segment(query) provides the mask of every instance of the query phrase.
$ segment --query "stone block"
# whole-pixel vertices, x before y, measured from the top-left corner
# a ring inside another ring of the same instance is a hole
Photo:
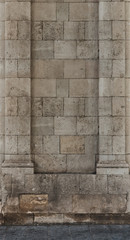
[[[107,60],[103,59],[105,60],[100,60],[99,69],[99,77],[102,78],[108,78],[112,77],[113,73],[112,70],[112,66],[113,68],[112,64],[114,64],[114,61],[117,61],[119,60],[113,60],[113,61],[111,60]]]
[[[67,116],[84,116],[84,99],[82,98],[65,98],[64,101],[64,115]]]
[[[30,154],[31,150],[30,152],[31,149],[30,148],[30,140],[31,142],[30,136],[18,136],[18,154]]]
[[[40,174],[26,175],[25,176],[25,191],[26,193],[41,194],[41,193],[45,194],[49,193],[55,197],[56,193],[56,188],[57,190],[56,186],[57,176],[56,174],[48,174],[50,173],[45,174],[41,173],[43,174],[38,173]],[[42,160],[41,163],[43,160],[42,158]]]
[[[76,58],[76,42],[74,41],[56,41],[54,44],[54,50],[55,58],[60,59],[72,59]]]
[[[99,100],[99,116],[111,116],[112,112],[112,108],[111,110],[112,106],[112,102],[111,97],[100,97]]]
[[[96,173],[95,180],[95,193],[96,191],[99,195],[99,193],[103,193],[104,194],[105,193],[106,194],[108,190],[107,187],[108,189],[108,184],[107,180],[108,182],[107,175],[97,175]]]
[[[29,212],[27,211],[33,212],[37,212],[41,211],[46,212],[48,211],[48,195],[44,194],[38,195],[25,194],[27,195],[21,195],[20,198],[20,210],[23,212]]]
[[[3,135],[5,134],[5,128],[4,130],[5,122],[5,117],[1,116],[0,119],[0,134]]]
[[[32,39],[35,40],[42,40],[43,30],[43,23],[41,22],[35,21],[37,22],[32,22]]]
[[[96,97],[98,92],[98,82],[94,79],[71,79],[70,82],[70,97]]]
[[[108,174],[108,193],[111,194],[116,194],[114,193],[119,194],[124,193],[123,188],[123,181],[124,183],[123,179],[123,176],[121,175],[117,175],[113,176],[115,175],[111,175],[109,176]]]
[[[111,5],[111,10],[112,20],[119,20],[117,21],[121,20],[125,20],[125,3],[123,2],[112,2]]]
[[[5,120],[5,131],[6,135],[30,135],[30,119],[27,117],[22,117],[24,116],[18,117],[14,117],[10,116],[12,117],[6,117]]]
[[[106,39],[107,40],[112,38],[112,32],[111,34],[112,30],[112,26],[111,21],[99,21],[99,39],[104,40]],[[102,4],[101,1],[100,4]]]
[[[29,21],[18,21],[18,39],[26,40],[30,40],[30,34],[31,26]]]
[[[123,78],[115,78],[111,79],[107,78],[100,78],[99,81],[99,96],[102,96],[100,97],[105,96],[107,97],[112,96],[125,96],[125,82]]]
[[[67,213],[72,211],[72,197],[71,195],[61,194],[63,195],[58,195],[56,199],[52,196],[52,198],[50,195],[49,202],[49,212],[54,213]]]
[[[44,139],[44,153],[51,154],[59,154],[59,137],[57,136],[45,136]]]
[[[5,83],[6,81],[5,96],[10,97],[26,97],[30,96],[30,79],[28,78],[6,78]]]
[[[117,40],[113,41],[113,50],[112,48],[113,52],[113,58],[116,59],[125,59],[125,41],[121,40]],[[126,57],[127,59],[127,55],[126,53]]]
[[[63,72],[64,70],[63,65],[63,61],[59,60],[33,60],[32,65],[32,77],[35,78],[43,78],[41,79],[46,78],[44,79],[48,78],[53,79],[55,78],[58,79],[62,79],[63,77]]]
[[[63,23],[61,22],[43,22],[43,40],[63,40]]]
[[[5,116],[5,99],[4,98],[0,98],[0,116]]]
[[[98,26],[97,21],[89,21],[85,23],[85,39],[88,40],[97,40],[98,38]]]
[[[81,59],[93,59],[93,58],[97,59],[98,57],[98,43],[97,41],[93,41],[87,40],[89,41],[78,41],[77,44],[77,57]]]
[[[32,93],[33,97],[56,97],[56,80],[52,79],[43,79],[45,80],[41,79],[33,79],[32,82]]]
[[[63,116],[63,98],[44,98],[43,101],[43,116]]]
[[[125,154],[125,136],[113,136],[113,154]]]
[[[126,207],[126,195],[120,194],[122,195],[114,194],[97,194],[91,195],[93,194],[88,195],[88,194],[86,195],[77,195],[73,196],[73,212],[76,213],[115,213],[122,213],[125,211]]]
[[[51,117],[33,117],[32,120],[32,135],[36,136],[49,135],[53,135],[53,118]]]
[[[84,154],[85,152],[85,138],[82,136],[61,136],[60,141],[60,150],[62,154]]]
[[[83,60],[66,60],[64,63],[64,78],[85,78],[85,61]]]
[[[109,2],[100,2],[99,5],[99,20],[103,21],[106,20],[112,20],[111,17],[111,3]]]
[[[5,38],[5,23],[4,22],[0,22],[0,40],[4,40]]]
[[[30,116],[31,112],[31,105],[30,98],[28,97],[19,97],[17,101],[18,101],[18,115],[21,116]]]
[[[17,60],[6,60],[5,63],[5,76],[8,78],[17,78]]]
[[[5,64],[4,60],[0,60],[0,77],[1,79],[4,78],[5,74]]]
[[[35,98],[32,98],[31,103],[32,107],[31,111],[32,111],[31,115],[32,113],[32,116],[42,116],[43,108],[43,102],[42,98],[37,98],[39,97]]]
[[[91,116],[97,116],[98,114],[98,102],[97,98],[92,97],[94,98],[89,97],[87,98],[85,98],[85,116],[88,116],[86,117]]]
[[[17,136],[6,136],[5,139],[5,154],[17,154]]]
[[[17,116],[17,106],[18,108],[17,103],[17,97],[6,97],[5,100],[5,115],[8,116]]]
[[[29,21],[31,17],[30,14],[30,8],[31,6],[29,2],[6,2],[5,7],[5,19],[8,21],[9,20],[13,21],[11,20],[22,21]]]
[[[35,21],[55,21],[56,19],[56,3],[32,3],[32,19]]]
[[[30,41],[26,40],[6,40],[5,43],[5,55],[7,59],[29,59],[30,57]]]
[[[5,58],[5,41],[4,40],[0,40],[0,58],[1,60]]]
[[[68,21],[69,10],[68,7],[68,3],[57,3],[57,20],[60,21]]]
[[[32,58],[35,59],[49,59],[53,58],[53,41],[42,41],[38,40],[40,41],[32,41]]]
[[[84,21],[95,20],[95,22],[98,18],[98,4],[96,3],[70,3],[70,21]]]
[[[99,78],[99,64],[98,60],[86,60],[86,78],[92,79],[91,78],[93,79],[94,78]]]
[[[57,79],[57,97],[68,97],[68,80],[64,79]]]
[[[5,3],[0,3],[0,21],[4,21],[5,19]]]
[[[112,136],[100,136],[99,139],[99,154],[111,154],[112,152],[112,142],[113,144],[112,140]]]
[[[31,150],[33,154],[40,154],[38,155],[42,154],[43,147],[43,143],[42,136],[32,136],[31,139]]]
[[[62,194],[75,194],[79,192],[79,176],[78,174],[74,175],[76,174],[59,174],[57,177],[57,184],[59,195]]]
[[[125,68],[126,68],[125,64],[125,60],[113,60],[113,68],[112,77],[123,78],[125,75]]]
[[[113,36],[112,34],[113,38],[114,39],[121,39],[119,40],[124,39],[125,39],[125,21],[113,21],[113,23],[112,27],[113,33],[112,32]]]
[[[113,116],[125,116],[125,98],[123,97],[113,97],[112,101],[113,111]]]
[[[112,43],[112,41],[110,40],[102,40],[104,41],[100,41],[99,44],[99,50],[100,48],[99,57],[101,59],[113,59]]]
[[[75,135],[76,133],[76,117],[55,117],[54,122],[54,129],[55,135]]]
[[[113,131],[112,118],[110,117],[99,117],[99,127],[100,125],[99,130],[99,134],[105,136],[103,135],[107,136],[108,134],[108,136],[113,135]]]
[[[89,163],[91,167],[91,169],[92,167],[94,171],[95,169],[95,164],[96,158],[96,154],[98,154],[98,136],[86,136],[85,139],[85,151],[87,158],[86,158]]]
[[[62,172],[66,172],[66,156],[64,155],[58,155],[46,154],[44,155],[36,155],[35,158],[35,172],[39,173],[43,172],[41,173],[51,173],[49,172],[55,173]],[[56,185],[55,188],[56,190]]]
[[[84,37],[85,27],[83,22],[65,22],[64,25],[64,39],[67,40],[84,40]]]
[[[88,154],[86,155],[79,155],[79,154],[74,155],[70,154],[72,155],[67,155],[67,172],[74,173],[94,173],[95,171],[95,163],[94,159],[90,158],[89,158]]]
[[[78,117],[77,122],[77,131],[78,135],[96,135],[98,132],[98,122],[96,117]]]
[[[23,78],[30,78],[31,74],[31,65],[30,60],[25,60],[27,59],[22,60],[24,59],[19,59],[18,62],[18,77]]]
[[[124,136],[125,134],[125,117],[113,117],[113,135]]]
[[[95,187],[95,175],[91,175],[87,174],[88,175],[84,174],[80,174],[79,179],[79,193],[82,194],[89,194],[94,193]]]
[[[17,21],[6,21],[5,24],[5,39],[12,40],[16,40],[17,38],[17,30],[18,32],[17,25]]]

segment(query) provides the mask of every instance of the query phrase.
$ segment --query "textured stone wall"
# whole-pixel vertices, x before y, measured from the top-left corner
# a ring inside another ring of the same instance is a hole
[[[98,27],[98,3],[76,3],[72,1],[61,2],[33,1],[32,6],[32,153],[34,154],[35,172],[78,172],[95,173],[95,161],[97,150],[98,120],[97,116],[98,112]]]
[[[0,220],[2,224],[30,224],[78,222],[119,223],[129,222],[130,204],[130,179],[129,175],[130,133],[129,106],[130,96],[129,79],[130,75],[129,68],[130,59],[129,48],[130,3],[126,1],[108,1],[62,0],[0,0],[0,163],[1,189],[0,187],[1,211]]]

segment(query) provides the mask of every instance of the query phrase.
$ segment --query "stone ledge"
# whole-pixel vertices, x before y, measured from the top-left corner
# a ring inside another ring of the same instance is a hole
[[[130,214],[44,214],[40,215],[26,214],[20,213],[22,214],[7,214],[3,216],[1,214],[0,219],[1,220],[0,223],[2,225],[31,225],[58,224],[86,224],[84,223],[91,224],[130,224]],[[49,218],[49,222],[48,220]]]

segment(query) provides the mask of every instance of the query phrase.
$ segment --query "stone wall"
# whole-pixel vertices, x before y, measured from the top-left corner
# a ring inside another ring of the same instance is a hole
[[[1,192],[0,196],[1,202],[1,224],[29,224],[78,222],[115,223],[129,222],[130,203],[129,197],[130,187],[129,166],[130,162],[129,157],[130,131],[129,108],[130,96],[129,79],[130,75],[129,66],[129,47],[130,3],[126,1],[115,1],[55,0],[0,0],[0,158]]]

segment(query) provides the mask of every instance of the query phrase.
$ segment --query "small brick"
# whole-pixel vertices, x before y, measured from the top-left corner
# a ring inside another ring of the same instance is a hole
[[[45,98],[47,99],[43,99],[43,116],[63,116],[63,98],[55,98],[57,99],[53,98]]]
[[[32,92],[34,97],[55,97],[56,95],[56,80],[52,79],[46,80],[47,79],[42,80],[44,79],[33,79],[32,82],[32,90],[33,88]]]
[[[96,117],[81,117],[77,119],[77,133],[80,135],[88,135],[93,134],[91,135],[95,134],[95,136],[98,132],[98,122]]]
[[[31,29],[30,22],[28,21],[18,21],[18,39],[26,40],[30,40],[30,27]]]
[[[31,141],[30,137],[31,136],[18,136],[18,154],[30,154],[30,139]]]
[[[64,78],[85,78],[85,61],[83,60],[66,60],[64,63]]]
[[[8,154],[17,154],[17,136],[6,136],[5,139],[5,153]]]
[[[60,59],[72,59],[76,58],[76,42],[74,41],[56,41],[54,45],[55,57],[55,58]]]
[[[12,40],[18,39],[17,38],[17,21],[6,21],[5,24],[5,39]]]
[[[85,153],[85,141],[84,137],[80,136],[82,137],[78,136],[62,136],[60,140],[61,148],[61,153],[64,154],[81,154]]]
[[[47,136],[45,137],[44,138],[44,153],[53,154],[59,154],[59,137],[57,136]]]
[[[43,22],[43,39],[46,40],[63,40],[63,23],[61,22]]]
[[[85,25],[85,39],[88,40],[97,40],[98,38],[98,25],[96,21],[95,22],[93,21],[94,22],[88,21],[90,22],[86,22]]]
[[[57,79],[57,97],[68,97],[68,80],[64,79]]]
[[[17,114],[17,97],[6,97],[5,100],[5,115],[8,116],[16,116]]]
[[[68,3],[57,3],[57,20],[60,21],[68,21]]]
[[[89,59],[96,58],[94,59],[98,58],[98,42],[96,41],[78,41],[77,44],[77,57],[81,59]]]
[[[34,21],[55,21],[56,19],[56,3],[33,3],[32,6],[32,16]]]
[[[54,124],[55,131],[55,135],[75,135],[76,133],[76,118],[74,117],[55,117]]]
[[[33,117],[32,120],[32,135],[36,136],[49,135],[53,135],[53,118],[51,117]]]
[[[35,116],[42,116],[43,108],[42,98],[32,98],[32,102],[31,100],[32,106],[32,115]]]
[[[80,98],[82,99],[78,98],[80,99],[76,98],[65,98],[64,101],[64,115],[67,116],[83,116],[84,114],[84,99]]]
[[[42,40],[43,30],[43,26],[42,22],[32,22],[32,39],[35,40]]]
[[[53,42],[51,41],[42,41],[38,40],[40,41],[33,41],[32,44],[32,58],[37,59],[48,59],[53,58]]]
[[[84,40],[84,34],[85,30],[84,23],[82,22],[65,22],[64,25],[64,39],[67,40]]]

